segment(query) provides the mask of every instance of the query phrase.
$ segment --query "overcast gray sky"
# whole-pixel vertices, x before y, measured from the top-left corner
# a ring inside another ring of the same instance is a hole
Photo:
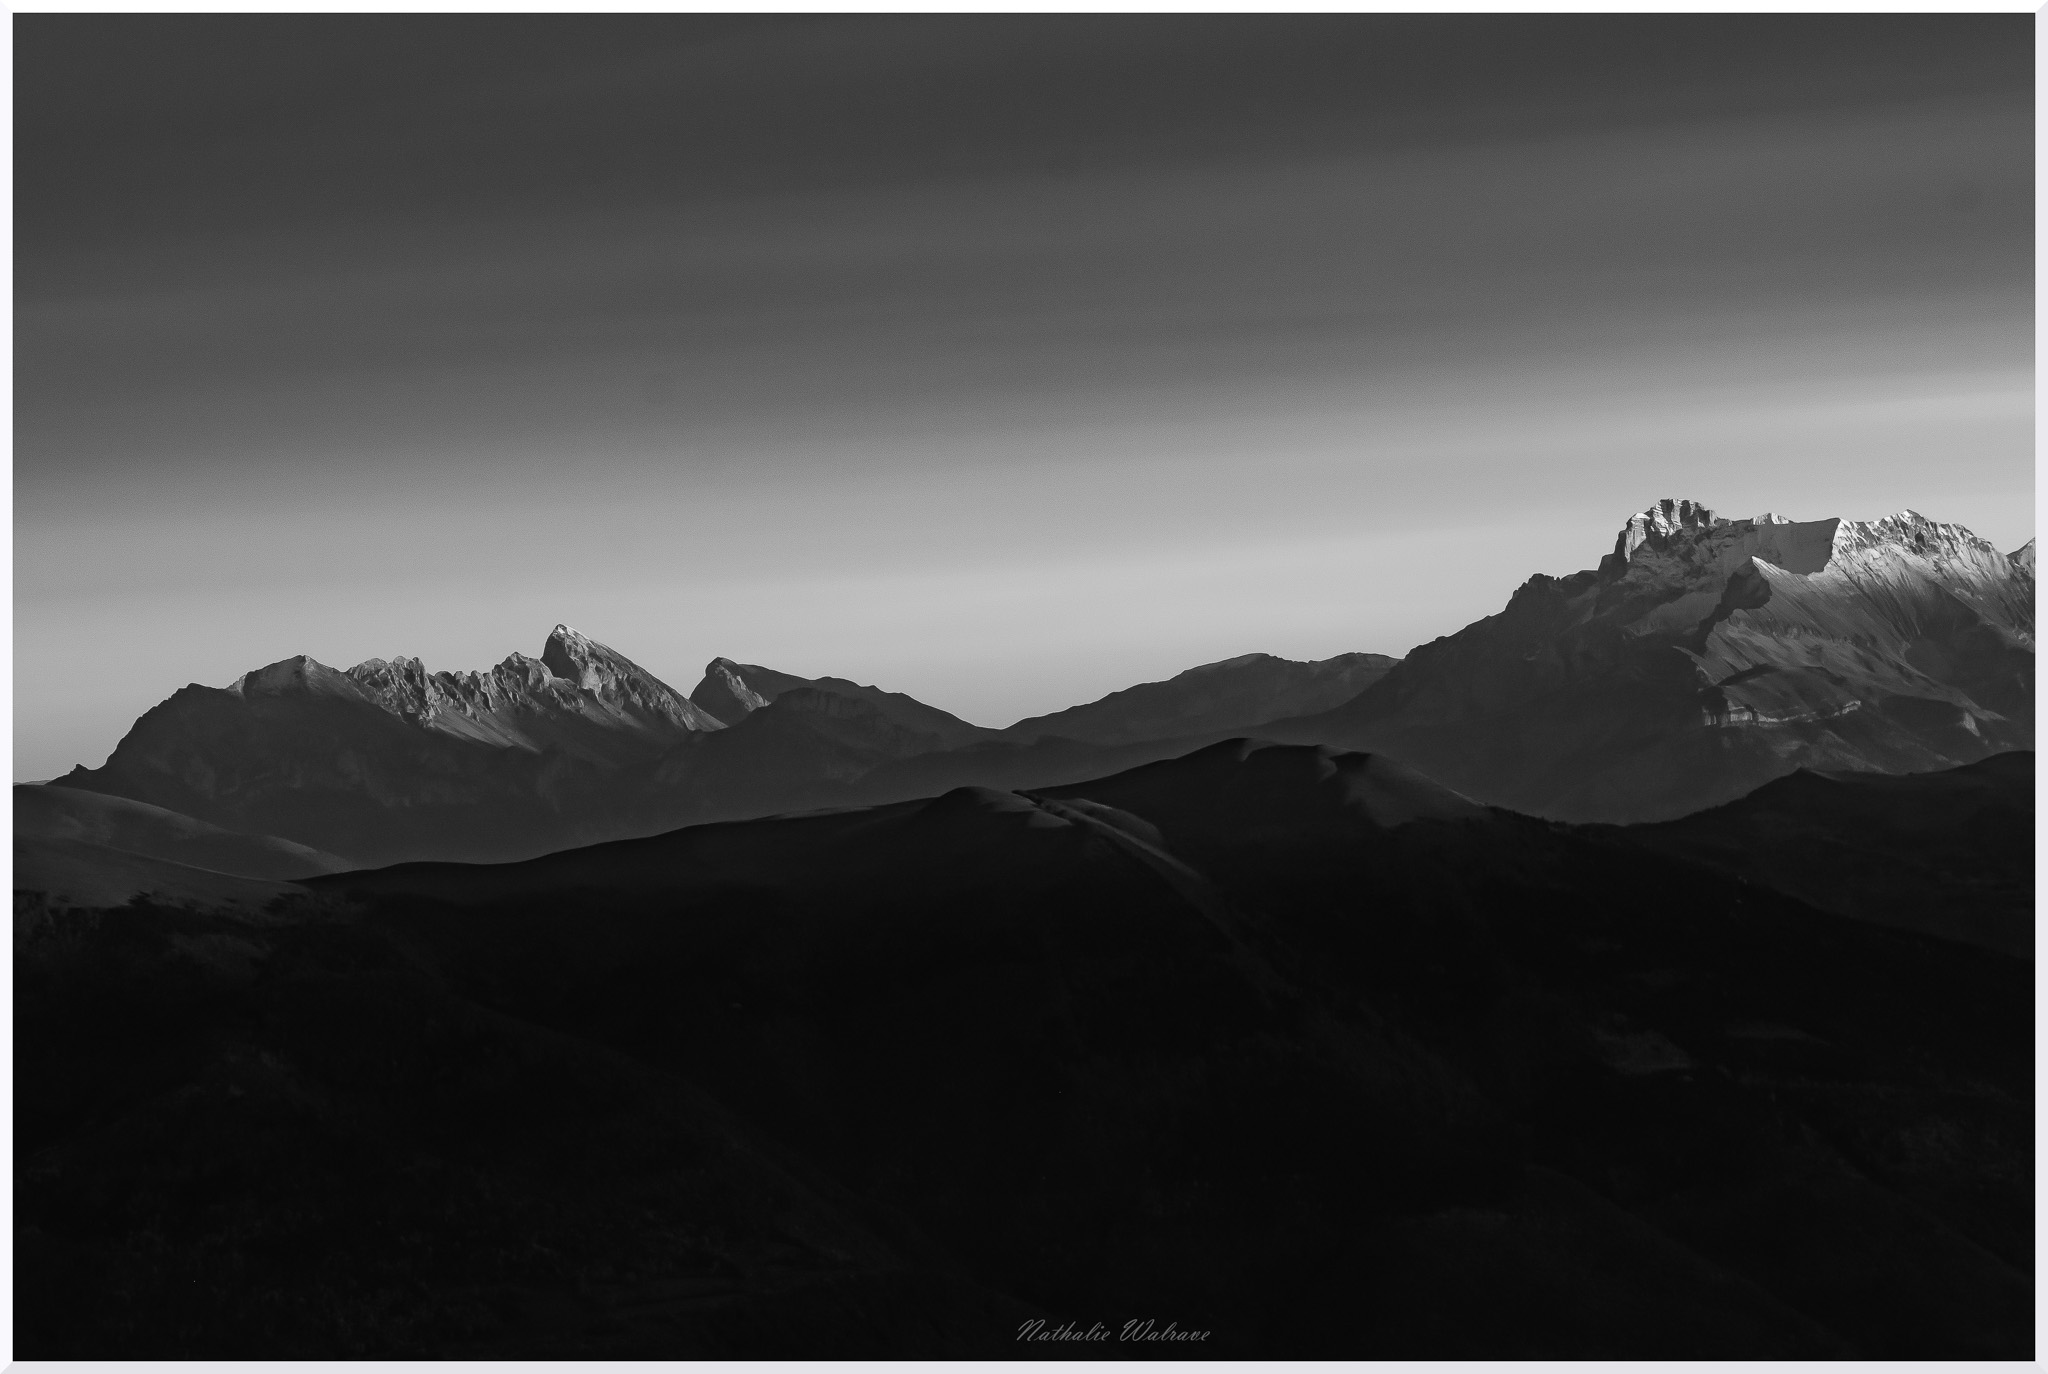
[[[687,690],[712,655],[876,683],[997,726],[1235,653],[1399,652],[1497,610],[1528,574],[1591,567],[1630,511],[1678,495],[1731,514],[1872,517],[1909,506],[2014,547],[2033,535],[2031,17],[462,17],[16,16],[16,777],[100,763],[134,717],[169,693],[303,652],[336,666],[407,653],[435,668],[485,668],[567,620]]]

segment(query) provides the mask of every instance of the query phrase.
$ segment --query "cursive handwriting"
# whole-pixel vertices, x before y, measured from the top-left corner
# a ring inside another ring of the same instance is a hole
[[[1162,1328],[1152,1319],[1135,1319],[1125,1322],[1120,1331],[1115,1332],[1098,1322],[1082,1330],[1069,1320],[1056,1327],[1049,1327],[1045,1319],[1030,1319],[1020,1325],[1016,1339],[1020,1341],[1109,1341],[1112,1337],[1121,1342],[1204,1342],[1212,1334],[1205,1330],[1183,1330],[1170,1321]]]

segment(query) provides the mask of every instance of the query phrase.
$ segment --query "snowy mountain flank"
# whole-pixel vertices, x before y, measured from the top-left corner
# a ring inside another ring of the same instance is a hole
[[[1630,518],[1597,568],[1566,577],[1532,576],[1500,613],[1417,649],[1381,680],[1335,711],[1273,727],[1275,737],[1387,751],[1454,787],[1487,801],[1558,820],[1623,822],[1664,819],[1723,802],[1798,767],[1904,772],[1956,766],[2002,751],[2033,748],[2034,544],[2007,555],[1965,529],[1908,511],[1876,521],[1727,519],[1690,500],[1665,500]]]

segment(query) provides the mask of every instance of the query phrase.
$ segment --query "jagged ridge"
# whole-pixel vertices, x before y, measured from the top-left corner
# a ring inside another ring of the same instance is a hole
[[[1945,767],[2032,744],[2033,584],[2031,543],[2009,557],[1965,529],[1908,511],[1876,521],[1725,519],[1692,500],[1665,500],[1629,518],[1597,568],[1567,577],[1532,576],[1499,613],[1418,649],[1381,681],[1329,716],[1285,724],[1271,734],[1384,750],[1483,800],[1561,819],[1627,821],[1669,817],[1721,802],[1799,766],[1900,772]]]
[[[427,672],[418,658],[371,659],[349,670],[345,676],[381,707],[425,728],[491,745],[536,750],[565,742],[559,724],[567,716],[600,728],[673,741],[683,733],[723,728],[725,721],[696,705],[628,658],[564,625],[555,626],[538,660],[516,652],[488,672]]]

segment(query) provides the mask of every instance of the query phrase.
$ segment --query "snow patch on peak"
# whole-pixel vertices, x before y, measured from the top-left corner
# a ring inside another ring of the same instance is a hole
[[[1608,575],[1629,575],[1646,568],[1662,580],[1677,572],[1687,582],[1703,574],[1726,576],[1750,556],[1761,556],[1779,567],[1802,573],[1817,572],[1829,562],[1838,520],[1798,521],[1768,512],[1753,518],[1727,519],[1701,504],[1684,499],[1667,499],[1631,517],[1618,534],[1614,553],[1601,566]]]
[[[1933,520],[1910,509],[1871,521],[1843,521],[1836,533],[1833,549],[1838,556],[1883,553],[1917,556],[1940,564],[1959,562],[1971,564],[2002,557],[1991,544],[1963,526]]]
[[[1816,567],[1751,560],[1761,585],[1732,601],[1711,625],[1694,662],[1721,703],[1707,711],[1710,723],[1785,723],[1831,718],[1889,698],[1946,703],[1970,721],[1999,721],[2003,714],[1971,695],[1980,688],[2005,702],[2006,681],[1979,676],[1958,680],[1956,650],[1939,646],[1961,642],[1979,659],[2002,648],[2031,654],[2034,632],[2031,575],[1967,528],[1907,511],[1875,520],[1834,522],[1826,559]]]
[[[1602,560],[1597,576],[1599,585],[1584,597],[1583,615],[1616,616],[1627,635],[1683,634],[1728,610],[1723,603],[1731,588],[1754,579],[1756,563],[1801,574],[1818,572],[1829,564],[1838,520],[1796,521],[1769,515],[1757,518],[1725,519],[1692,501],[1667,501],[1632,518],[1617,541],[1616,551]]]

